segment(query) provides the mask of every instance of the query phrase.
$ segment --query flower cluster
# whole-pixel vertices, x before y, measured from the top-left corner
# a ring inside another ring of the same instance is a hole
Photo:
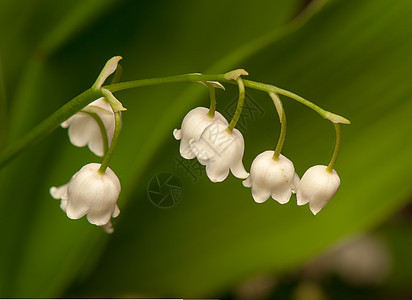
[[[297,205],[303,205],[309,203],[310,210],[316,215],[336,193],[340,185],[340,179],[336,172],[328,166],[317,165],[308,169],[300,180],[291,161],[280,153],[285,135],[281,133],[278,144],[279,151],[266,151],[260,154],[253,160],[249,174],[245,169],[242,162],[244,151],[244,140],[242,134],[236,129],[231,130],[227,120],[220,114],[203,107],[199,107],[190,111],[184,118],[180,130],[174,129],[173,136],[180,141],[180,152],[183,158],[188,159],[198,158],[199,163],[206,166],[206,174],[212,182],[220,182],[226,179],[230,170],[236,178],[244,179],[243,185],[250,188],[255,202],[262,203],[271,197],[281,204],[288,203],[293,192],[297,194]],[[282,131],[286,126],[286,119],[281,102],[277,95],[270,93],[278,112],[282,125]],[[243,101],[242,97],[244,91],[240,85],[239,103]]]
[[[94,163],[89,163],[84,166],[76,173],[72,177],[70,181],[62,186],[50,188],[50,193],[53,198],[62,200],[60,206],[70,219],[79,219],[86,215],[87,219],[90,223],[98,226],[102,226],[107,233],[113,233],[111,218],[119,215],[120,211],[117,205],[117,201],[121,190],[121,186],[119,180],[114,172],[110,168],[106,166],[102,169],[102,164]],[[116,126],[115,113],[119,110],[124,110],[123,106],[114,97],[110,92],[101,88],[105,80],[116,70],[118,63],[121,57],[114,57],[108,61],[100,74],[93,87],[100,90],[104,96],[96,100],[61,124],[62,128],[68,128],[68,133],[70,141],[74,146],[81,147],[88,145],[89,149],[97,156],[105,156],[109,148],[112,144],[115,130],[119,130]]]
[[[206,81],[199,80],[204,76],[199,73],[188,74],[178,78],[202,83],[209,89],[210,99],[210,108],[198,107],[191,110],[184,118],[180,129],[174,129],[173,134],[180,143],[180,155],[186,159],[196,159],[205,167],[208,178],[213,182],[222,182],[227,178],[230,172],[236,177],[243,180],[243,186],[250,188],[254,201],[261,204],[271,197],[282,205],[289,202],[291,195],[295,192],[298,205],[308,204],[313,214],[317,214],[337,192],[341,181],[333,168],[340,146],[340,130],[339,123],[350,124],[348,120],[340,116],[323,110],[306,100],[289,92],[285,94],[309,106],[335,125],[337,140],[332,160],[328,166],[317,165],[310,167],[300,180],[292,162],[281,153],[286,133],[286,118],[282,103],[274,90],[283,91],[275,87],[251,81],[243,81],[242,77],[249,74],[242,68],[220,75],[208,75]],[[102,164],[92,163],[87,164],[74,174],[69,182],[59,187],[50,187],[50,193],[53,198],[62,200],[60,206],[70,219],[79,219],[85,216],[90,223],[102,227],[109,233],[113,232],[111,218],[117,217],[120,212],[117,203],[121,189],[120,182],[116,175],[108,166],[121,131],[121,111],[126,110],[110,91],[117,91],[120,86],[102,87],[107,78],[116,71],[121,57],[117,56],[109,60],[90,89],[98,98],[59,125],[64,128],[68,128],[68,135],[71,143],[78,147],[87,146],[94,154],[103,158]],[[275,151],[265,151],[254,158],[249,174],[242,163],[245,145],[241,132],[235,127],[241,115],[245,97],[245,84],[266,91],[272,99],[280,119],[281,131]],[[215,88],[226,89],[217,81],[209,81],[215,76],[221,78],[224,82],[237,83],[239,90],[239,97],[236,111],[230,123],[216,109]],[[145,80],[146,84],[163,82],[162,79]],[[128,84],[140,86],[142,81],[135,81]],[[123,83],[119,89],[126,88]]]

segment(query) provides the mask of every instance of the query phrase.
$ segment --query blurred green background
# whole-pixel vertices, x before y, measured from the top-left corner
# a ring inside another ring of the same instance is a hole
[[[412,1],[350,0],[167,1],[97,0],[0,0],[0,147],[10,144],[66,102],[91,86],[106,60],[115,55],[122,55],[123,81],[196,72],[209,73],[225,72],[235,68],[246,68],[250,79],[270,83],[297,93],[326,109],[349,118],[353,125],[343,127],[342,150],[335,168],[341,177],[341,187],[334,199],[315,217],[306,206],[298,208],[294,195],[286,206],[271,200],[259,205],[253,201],[250,191],[231,175],[222,183],[212,184],[197,163],[179,160],[178,143],[171,134],[191,108],[208,105],[208,90],[198,84],[177,84],[135,89],[115,94],[129,110],[123,114],[123,131],[111,166],[121,181],[120,216],[114,220],[115,232],[110,236],[83,219],[75,221],[68,219],[48,193],[49,187],[63,185],[86,163],[100,161],[85,148],[76,148],[69,144],[66,130],[61,128],[7,166],[0,172],[0,297],[211,297],[231,299],[412,299],[412,226],[410,201],[412,192],[412,100],[411,70],[412,66]],[[288,131],[283,154],[292,160],[299,175],[312,165],[327,164],[333,150],[334,136],[333,126],[302,105],[282,97],[288,119]],[[244,163],[247,170],[256,155],[275,146],[279,131],[277,115],[268,96],[248,89],[246,106],[239,125],[245,139]],[[183,184],[183,196],[178,204],[168,209],[158,208],[148,200],[147,187],[152,177],[160,173],[174,174]],[[236,97],[236,87],[227,86],[227,90],[217,92],[219,110],[230,119]]]

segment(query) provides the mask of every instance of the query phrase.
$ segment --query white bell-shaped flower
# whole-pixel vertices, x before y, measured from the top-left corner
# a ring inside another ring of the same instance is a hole
[[[273,160],[274,151],[265,151],[257,156],[252,163],[249,177],[242,183],[246,187],[251,187],[252,195],[256,203],[263,203],[271,196],[275,200],[282,204],[284,204],[288,202],[293,191],[294,193],[299,182],[299,178],[295,171],[293,163],[283,155],[280,155],[277,161]]]
[[[206,166],[206,174],[212,182],[222,182],[228,175],[230,170],[235,177],[243,179],[247,178],[249,174],[244,168],[242,160],[244,152],[244,140],[242,135],[239,130],[235,129],[230,134],[227,130],[228,125],[216,122],[205,128],[198,141],[194,139],[190,140],[189,143],[191,149],[201,164]]]
[[[337,191],[340,185],[340,179],[336,171],[332,169],[332,173],[327,171],[327,166],[321,165],[315,165],[307,170],[302,177],[300,182],[297,188],[297,205],[303,205],[308,203],[311,211],[315,215],[327,204],[329,200],[333,198]]]
[[[108,143],[107,147],[110,147],[115,126],[114,112],[126,110],[122,105],[109,90],[102,88],[102,86],[108,77],[116,71],[119,61],[123,58],[120,56],[115,56],[107,61],[93,86],[93,88],[101,90],[104,97],[98,99],[88,105],[80,111],[61,124],[63,128],[69,127],[68,133],[71,143],[76,146],[81,147],[88,145],[89,149],[97,156],[103,156],[105,152],[102,133],[103,135],[106,130],[107,139]]]
[[[105,151],[103,142],[102,133],[98,123],[92,115],[98,116],[102,122],[107,134],[108,146],[110,146],[115,128],[115,121],[114,114],[109,103],[102,97],[89,104],[88,106],[81,111],[77,113],[61,124],[62,128],[69,128],[68,131],[70,142],[77,147],[82,147],[87,145],[92,152],[96,155],[102,157]]]
[[[191,149],[189,145],[190,140],[198,141],[205,128],[210,125],[216,122],[219,122],[227,126],[228,124],[227,120],[217,111],[212,118],[208,115],[209,109],[204,107],[198,107],[191,110],[184,118],[180,130],[176,128],[173,132],[174,137],[178,140],[180,140],[180,153],[183,158],[188,159],[192,159],[196,157],[195,153]]]
[[[110,223],[111,217],[117,217],[120,212],[117,203],[118,198],[121,190],[121,186],[119,180],[113,171],[108,167],[103,175],[99,173],[100,164],[95,163],[91,163],[82,167],[71,179],[68,183],[62,186],[50,188],[50,193],[53,198],[57,199],[61,199],[61,208],[67,215],[71,219],[78,219],[86,215],[89,222],[98,226],[102,226],[110,234],[113,230]]]

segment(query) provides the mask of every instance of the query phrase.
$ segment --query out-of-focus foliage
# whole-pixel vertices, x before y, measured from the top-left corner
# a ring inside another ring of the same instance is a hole
[[[117,152],[110,165],[121,180],[123,189],[119,203],[121,213],[115,224],[116,232],[110,237],[84,220],[70,221],[47,192],[50,186],[64,184],[83,164],[99,161],[86,150],[70,146],[65,130],[60,129],[9,165],[0,173],[1,246],[0,251],[0,297],[59,297],[68,291],[68,295],[119,297],[126,296],[201,297],[222,295],[242,280],[261,274],[279,274],[296,268],[339,238],[351,233],[370,229],[387,219],[408,200],[412,190],[409,168],[412,164],[411,118],[412,110],[410,75],[412,46],[410,13],[412,2],[405,0],[390,4],[384,0],[337,0],[327,2],[308,22],[290,26],[305,1],[108,1],[8,1],[0,2],[0,69],[1,132],[7,132],[7,143],[11,143],[67,101],[90,86],[106,60],[115,55],[123,55],[123,81],[192,72],[224,72],[234,68],[245,68],[253,79],[274,84],[297,93],[325,108],[349,118],[353,125],[343,127],[343,148],[336,167],[343,184],[335,198],[315,218],[306,207],[296,207],[294,196],[286,206],[271,200],[258,206],[238,179],[231,177],[221,184],[213,184],[190,162],[183,163],[195,176],[181,166],[177,143],[170,134],[192,107],[208,105],[207,90],[200,85],[179,84],[138,89],[117,93],[118,97],[129,110],[123,114],[123,129]],[[283,153],[294,162],[300,176],[310,165],[327,163],[332,152],[334,139],[332,125],[304,107],[283,97],[288,120],[288,131]],[[247,91],[249,104],[240,122],[246,145],[244,162],[247,170],[256,155],[275,146],[279,130],[277,115],[268,97],[262,93]],[[147,199],[146,188],[151,178],[158,173],[173,173],[183,181],[184,194],[181,202],[170,210],[159,209]],[[237,89],[228,86],[226,92],[218,91],[218,109],[229,119]]]

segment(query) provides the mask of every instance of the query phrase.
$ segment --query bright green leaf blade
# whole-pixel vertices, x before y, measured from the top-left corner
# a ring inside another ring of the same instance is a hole
[[[252,24],[243,24],[244,34],[240,34],[238,25],[234,22],[218,36],[226,42],[231,35],[232,42],[220,43],[219,47],[202,38],[192,41],[200,31],[211,37],[216,36],[208,22],[210,22],[219,30],[219,20],[227,15],[225,10],[211,14],[217,21],[213,22],[210,16],[196,28],[189,27],[173,15],[169,15],[172,21],[164,20],[167,10],[157,10],[157,4],[153,3],[143,7],[138,3],[129,3],[111,14],[110,21],[102,20],[74,43],[62,48],[61,36],[52,34],[52,42],[43,44],[50,45],[51,51],[56,49],[61,50],[50,58],[32,62],[26,73],[28,80],[24,79],[13,119],[13,137],[20,135],[39,119],[50,111],[58,107],[57,102],[70,99],[77,90],[79,92],[93,82],[103,62],[114,54],[121,54],[128,58],[128,73],[124,76],[137,77],[136,69],[143,73],[145,77],[152,75],[160,76],[163,72],[180,73],[184,69],[192,72],[194,67],[201,68],[213,61],[223,53],[231,50],[234,45],[243,43],[262,34],[263,28],[270,26],[274,27],[290,18],[291,11],[295,9],[296,1],[268,1],[264,6],[268,8],[267,16]],[[4,210],[12,212],[5,222],[10,230],[4,239],[8,246],[4,251],[8,260],[2,271],[5,276],[1,281],[8,288],[0,291],[6,296],[23,297],[47,297],[58,294],[78,274],[81,267],[87,268],[91,261],[97,257],[103,243],[101,228],[93,227],[84,220],[75,222],[68,219],[58,207],[58,201],[51,198],[48,194],[49,186],[64,184],[84,163],[97,160],[92,156],[87,154],[87,150],[76,149],[68,144],[66,134],[60,130],[60,140],[55,136],[24,155],[5,169],[8,178],[2,182],[2,200],[9,198],[14,201],[1,203]],[[194,3],[187,1],[182,6],[172,7],[176,12],[194,20],[204,17],[205,9],[214,12],[213,7],[195,7],[196,15],[192,11]],[[127,165],[123,169],[117,166],[115,160],[113,168],[122,180],[131,182],[127,159],[120,149],[117,164]],[[210,48],[202,54],[203,59],[199,60],[199,51],[191,58],[181,53],[180,43],[190,45],[191,41],[196,49]],[[169,58],[156,53],[171,33],[176,30],[181,41],[170,40]],[[158,21],[164,22],[164,28],[173,27],[168,31],[163,32],[158,44],[150,42],[157,32]],[[249,11],[250,3],[233,1],[238,6],[237,11],[255,16],[261,13]],[[140,38],[136,39],[131,38],[130,31],[140,35],[138,29],[147,26],[148,21],[153,23]],[[143,118],[135,119],[136,127],[154,119],[148,114],[144,114]],[[171,91],[177,91],[177,88],[167,88],[161,92],[160,99],[167,99]],[[130,140],[122,132],[122,138],[131,142],[136,131],[130,121]],[[157,11],[158,15],[150,14],[150,18],[137,19],[138,14],[147,17],[144,13],[145,9],[150,12]],[[103,51],[100,42],[109,38],[110,42]],[[277,7],[278,13],[275,18],[270,18],[270,11]],[[139,55],[154,59],[141,62]],[[78,24],[62,20],[62,28],[67,28],[64,24]],[[133,187],[124,183],[123,188],[126,192]],[[151,109],[155,108],[153,102],[149,102]],[[19,188],[23,181],[25,189]],[[119,48],[123,48],[122,53],[118,53]],[[42,110],[45,104],[48,109]],[[128,116],[125,112],[125,123]],[[180,64],[177,59],[186,64]],[[26,122],[20,123],[23,118]],[[64,147],[58,146],[64,143]]]
[[[412,102],[408,99],[412,89],[408,80],[412,62],[409,58],[412,48],[409,29],[412,21],[409,17],[412,5],[408,0],[389,7],[385,0],[360,2],[352,1],[335,1],[297,33],[268,48],[243,66],[262,80],[275,83],[307,97],[323,107],[348,117],[354,124],[343,128],[343,149],[336,167],[342,181],[342,186],[336,197],[315,218],[306,206],[297,208],[294,197],[289,204],[282,206],[272,200],[260,205],[253,203],[249,190],[244,189],[238,180],[230,179],[220,184],[212,184],[203,176],[199,183],[192,183],[173,162],[179,145],[170,138],[137,183],[138,189],[131,204],[124,213],[118,232],[110,242],[98,268],[83,285],[72,291],[81,295],[95,293],[119,297],[119,290],[123,294],[175,297],[213,297],[247,277],[267,272],[279,273],[295,267],[337,239],[352,232],[371,228],[389,216],[408,200],[411,190],[412,141],[410,137]],[[313,164],[326,164],[331,154],[334,139],[331,125],[308,110],[285,99],[285,109],[288,116],[289,129],[284,154],[294,161],[300,175]],[[184,200],[172,210],[161,210],[151,205],[144,192],[145,186],[152,176],[161,171],[175,173],[184,178]],[[276,135],[276,112],[265,106],[265,120],[258,125],[247,127],[245,161],[249,165],[255,155],[274,146],[272,134]],[[122,274],[117,277],[105,280],[107,274]],[[222,94],[220,103],[228,101]]]
[[[108,7],[109,1],[83,1],[79,3],[71,1],[66,5],[60,1],[57,7],[43,3],[46,7],[39,5],[33,10],[28,10],[26,14],[22,14],[21,25],[12,28],[11,32],[4,31],[4,38],[2,45],[2,58],[5,62],[4,75],[9,99],[13,99],[7,113],[10,120],[7,133],[9,141],[14,140],[28,130],[58,107],[55,100],[69,97],[63,80],[63,76],[56,75],[50,66],[46,64],[46,54],[50,55],[70,39],[77,32]],[[36,207],[35,198],[43,179],[42,174],[48,171],[47,163],[53,158],[53,146],[49,141],[44,144],[38,146],[2,170],[0,186],[0,203],[1,211],[8,212],[8,216],[1,221],[3,243],[0,252],[2,259],[0,271],[0,294],[4,297],[13,295],[16,284],[15,280],[20,267],[24,268],[21,256],[25,249],[25,244],[30,238],[30,230],[26,229],[31,222]],[[44,295],[56,290],[55,286],[49,282],[47,285],[39,288]],[[45,262],[39,259],[39,254],[34,262],[38,266],[45,267]],[[12,3],[9,13],[19,8]],[[44,15],[48,9],[53,10],[55,14],[49,15]],[[30,38],[35,39],[34,43],[27,38],[26,33],[30,31]],[[61,276],[54,275],[53,279],[57,281],[61,280]],[[18,294],[22,295],[26,291],[16,289]],[[15,80],[16,75],[21,72],[21,78]],[[25,297],[33,296],[29,290]],[[24,72],[18,69],[25,66]]]

